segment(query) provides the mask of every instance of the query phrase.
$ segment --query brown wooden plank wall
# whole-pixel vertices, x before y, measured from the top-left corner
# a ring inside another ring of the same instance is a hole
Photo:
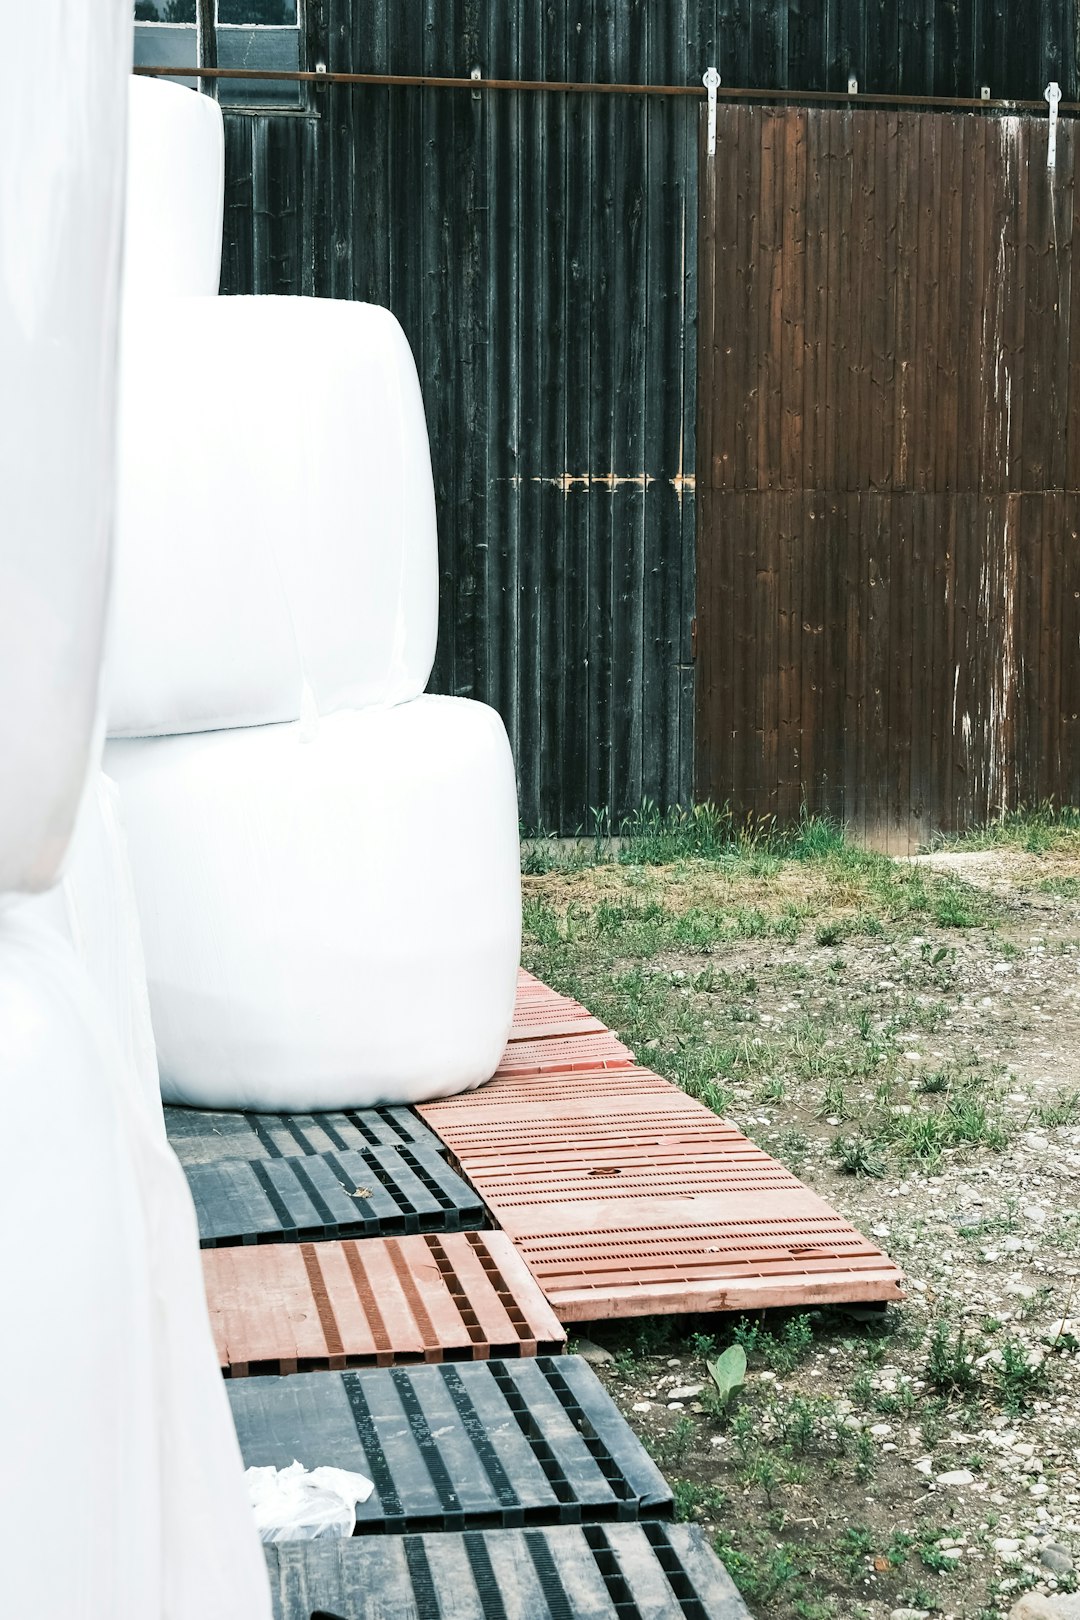
[[[833,814],[874,846],[902,853],[937,832],[962,829],[1024,802],[1080,803],[1080,292],[1074,121],[1059,123],[1056,170],[1048,171],[1046,119],[893,111],[719,108],[715,158],[702,154],[699,285],[697,794],[729,802],[739,816]]]

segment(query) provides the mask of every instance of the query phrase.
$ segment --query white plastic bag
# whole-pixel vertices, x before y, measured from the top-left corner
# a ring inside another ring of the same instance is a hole
[[[374,1489],[373,1482],[360,1474],[324,1465],[309,1471],[295,1459],[291,1466],[280,1470],[272,1466],[247,1468],[246,1478],[256,1526],[262,1542],[347,1538],[352,1535],[356,1523],[355,1509],[357,1504],[367,1501]]]
[[[172,299],[127,313],[122,376],[116,587],[107,676],[108,731],[114,736],[162,735],[297,720],[303,712],[305,687],[319,712],[406,701],[422,694],[433,662],[437,634],[438,570],[434,497],[427,430],[415,363],[401,327],[388,310],[357,303],[293,297]],[[211,384],[187,356],[211,351],[218,380]]]
[[[105,767],[119,785],[139,908],[163,1097],[201,1107],[304,1111],[420,1101],[478,1085],[492,1076],[504,1048],[512,1018],[520,940],[520,891],[516,789],[508,740],[496,711],[466,700],[428,696],[391,709],[339,713],[320,721],[317,737],[305,743],[298,724],[108,744]]]

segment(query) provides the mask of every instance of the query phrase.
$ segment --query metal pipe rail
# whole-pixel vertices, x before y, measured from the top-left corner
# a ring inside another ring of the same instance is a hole
[[[517,91],[594,95],[688,96],[706,98],[704,85],[637,84],[481,78],[412,74],[351,73],[320,70],[288,70],[161,66],[136,66],[133,71],[142,76],[291,82],[324,85],[440,88],[473,91]],[[902,95],[865,92],[726,87],[721,84],[716,90],[717,100],[738,100],[794,102],[1019,112],[1049,112],[1045,98],[1016,100]],[[1059,102],[1059,114],[1080,114],[1080,102]]]

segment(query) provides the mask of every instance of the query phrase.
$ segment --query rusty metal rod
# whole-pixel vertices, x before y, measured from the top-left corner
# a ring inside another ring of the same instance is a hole
[[[520,80],[399,74],[353,73],[322,71],[160,66],[135,66],[134,73],[141,76],[274,81],[355,86],[399,86],[465,90],[524,91],[573,94],[705,97],[706,91],[702,85],[669,85]],[[717,91],[718,100],[825,102],[884,106],[1049,112],[1045,100],[1018,100],[878,94],[871,92],[824,91],[721,87]],[[1059,114],[1080,113],[1080,102],[1060,102]]]

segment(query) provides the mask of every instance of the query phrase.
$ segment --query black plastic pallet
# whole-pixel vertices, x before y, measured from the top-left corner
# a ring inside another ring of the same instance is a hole
[[[650,1521],[644,1523],[414,1535],[373,1539],[281,1543],[265,1547],[271,1583],[274,1620],[750,1620],[749,1612],[699,1527]]]
[[[196,1208],[202,1248],[247,1244],[394,1236],[418,1233],[475,1230],[491,1225],[479,1194],[436,1152],[406,1146],[278,1159],[228,1160],[185,1168]]]
[[[377,1146],[422,1146],[439,1153],[445,1152],[439,1139],[423,1125],[418,1115],[409,1107],[389,1107],[303,1114],[210,1111],[170,1105],[164,1109],[166,1132],[174,1152],[184,1167],[238,1159],[246,1161],[347,1151],[364,1151]]]
[[[357,1534],[459,1530],[531,1524],[574,1524],[671,1515],[672,1497],[668,1485],[587,1364],[577,1356],[560,1356],[245,1379],[229,1383],[229,1396],[245,1466],[331,1465],[358,1472],[375,1481],[374,1494],[357,1509]]]

